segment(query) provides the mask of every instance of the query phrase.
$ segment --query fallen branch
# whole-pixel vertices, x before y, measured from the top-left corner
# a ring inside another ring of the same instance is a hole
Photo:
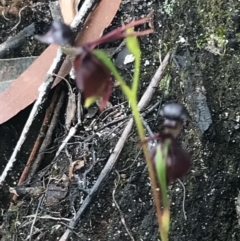
[[[61,67],[64,60],[65,56],[61,51],[59,47],[56,57],[53,62],[48,72],[44,81],[40,87],[39,88],[39,95],[34,105],[27,121],[24,127],[20,137],[8,162],[1,176],[0,177],[0,185],[2,184],[6,177],[8,172],[12,167],[14,163],[16,160],[17,155],[20,151],[24,142],[25,142],[27,135],[34,120],[39,111],[42,107],[45,102],[50,91],[52,85],[55,79],[55,75],[54,77],[53,74],[57,74]],[[71,25],[72,28],[76,30],[82,27],[84,23],[87,18],[90,11],[94,8],[98,1],[96,0],[85,0],[80,10],[73,21]]]
[[[116,173],[118,178],[116,182],[115,183],[115,187],[112,193],[112,195],[113,201],[120,214],[121,220],[122,223],[131,240],[134,241],[135,241],[135,240],[128,227],[125,220],[124,214],[117,202],[115,198],[115,193],[118,186],[120,182],[120,173],[119,175],[118,171],[115,170]]]
[[[88,195],[84,200],[80,208],[75,215],[71,220],[69,224],[69,227],[62,236],[59,241],[66,241],[73,228],[74,228],[81,218],[84,212],[90,203],[97,194],[101,188],[105,181],[109,176],[122,150],[130,132],[132,130],[133,122],[132,117],[128,122],[121,136],[116,145],[105,166],[101,172],[93,187],[91,189]],[[168,63],[170,57],[170,53],[168,53],[157,70],[148,87],[141,99],[138,105],[140,110],[144,109],[149,103],[163,75],[165,69]]]

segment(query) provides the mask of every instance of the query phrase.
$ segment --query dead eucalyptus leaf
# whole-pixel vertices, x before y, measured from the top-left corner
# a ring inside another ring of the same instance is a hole
[[[9,191],[10,193],[15,195],[18,196],[19,196],[17,193],[17,192],[14,188],[10,187],[9,186]]]
[[[73,162],[72,162],[70,166],[69,167],[69,178],[71,179],[73,176],[73,172],[77,170],[79,170],[84,167],[85,163],[83,160],[77,160]]]
[[[66,24],[70,24],[73,20],[75,16],[78,11],[78,6],[80,2],[80,0],[59,0],[59,3],[61,11],[64,21]]]
[[[73,162],[74,171],[79,170],[83,167],[84,167],[85,163],[83,160],[78,160]]]
[[[46,189],[45,205],[47,206],[51,206],[56,204],[57,203],[58,203],[66,197],[68,191],[68,187],[59,186],[55,184],[49,184],[47,191]]]

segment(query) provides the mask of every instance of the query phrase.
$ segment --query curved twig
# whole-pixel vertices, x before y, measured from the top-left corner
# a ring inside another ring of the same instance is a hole
[[[9,33],[13,31],[13,30],[17,28],[17,27],[21,22],[21,12],[26,8],[30,6],[25,6],[21,8],[18,15],[19,16],[19,20],[15,26],[11,29]]]

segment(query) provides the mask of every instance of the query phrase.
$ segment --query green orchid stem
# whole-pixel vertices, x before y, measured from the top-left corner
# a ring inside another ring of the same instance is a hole
[[[132,87],[132,91],[135,95],[136,94],[138,89],[138,85],[140,73],[140,67],[139,69],[141,56],[140,51],[138,54],[137,52],[137,56],[135,55],[136,56],[135,59],[134,68],[135,66],[134,71],[133,82]]]
[[[140,140],[143,144],[142,147],[146,161],[148,167],[152,190],[155,204],[156,208],[159,227],[159,229],[162,241],[168,241],[168,232],[165,228],[162,221],[162,215],[160,197],[156,180],[155,174],[150,155],[148,148],[147,143],[144,142],[145,138],[145,131],[142,122],[140,113],[138,108],[137,101],[135,95],[131,95],[126,97],[130,100],[130,102],[133,116],[137,129]]]
[[[122,88],[123,91],[130,103],[134,120],[137,128],[138,134],[140,138],[140,142],[143,143],[142,147],[148,168],[154,200],[156,208],[159,227],[159,229],[162,241],[168,241],[168,235],[169,225],[166,225],[166,214],[164,217],[161,208],[161,200],[157,183],[154,169],[147,144],[145,141],[146,136],[138,106],[137,97],[138,88],[139,84],[140,68],[141,56],[141,52],[138,41],[136,37],[126,37],[126,43],[128,48],[135,58],[134,67],[134,73],[132,87],[130,90],[130,93],[128,93]],[[134,30],[132,29],[128,29],[127,32],[130,33]]]
[[[137,97],[137,92],[139,84],[140,65],[141,57],[141,53],[138,42],[136,37],[132,36],[126,38],[127,45],[130,51],[135,57],[135,70],[134,72],[132,88],[129,87],[123,79],[121,75],[120,75],[112,61],[110,60],[104,51],[100,50],[93,50],[92,53],[100,60],[101,60],[112,73],[116,79],[124,94],[130,103],[134,120],[135,121],[138,133],[146,161],[148,167],[152,190],[153,194],[153,198],[155,203],[157,214],[159,229],[162,241],[168,241],[169,222],[166,222],[166,220],[169,220],[169,209],[165,209],[161,210],[162,205],[161,204],[161,199],[153,165],[147,144],[145,141],[145,132],[142,121],[138,106]],[[131,33],[131,28],[128,33]]]
[[[163,143],[162,146],[158,146],[156,149],[157,162],[156,166],[158,178],[160,186],[162,197],[163,209],[168,209],[169,207],[169,200],[167,194],[167,180],[166,173],[167,159],[169,148],[170,141],[168,140]]]

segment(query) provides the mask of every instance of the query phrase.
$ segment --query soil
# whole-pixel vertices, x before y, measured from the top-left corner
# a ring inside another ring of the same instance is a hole
[[[169,240],[178,241],[190,240],[195,241],[235,241],[240,240],[240,234],[236,203],[240,185],[240,111],[239,98],[240,88],[238,78],[240,74],[240,48],[239,1],[196,1],[150,1],[138,0],[134,1],[122,1],[122,5],[107,32],[131,17],[140,17],[146,15],[154,8],[155,33],[140,39],[142,52],[141,84],[139,96],[143,93],[159,64],[159,52],[162,59],[169,49],[173,52],[173,57],[160,86],[151,102],[150,107],[158,101],[162,104],[176,101],[185,105],[189,111],[192,118],[191,122],[186,124],[180,138],[182,145],[192,156],[192,169],[182,180],[184,188],[178,180],[169,186],[169,195],[171,202],[171,228]],[[44,200],[41,195],[24,195],[18,199],[11,211],[8,210],[11,196],[8,191],[8,187],[16,187],[18,177],[23,169],[37,135],[44,113],[40,114],[27,141],[21,151],[16,164],[2,188],[0,196],[0,206],[3,214],[0,219],[2,223],[1,240],[15,240],[19,241],[27,239],[33,223],[33,216],[38,212],[31,238],[38,240],[58,240],[65,231],[70,219],[79,208],[87,194],[79,189],[79,183],[83,180],[85,171],[96,161],[94,167],[87,176],[86,188],[92,188],[124,128],[124,122],[105,127],[118,115],[122,117],[129,115],[129,108],[122,95],[116,87],[110,101],[115,110],[101,114],[92,107],[90,110],[84,110],[83,123],[76,134],[67,145],[67,152],[63,152],[50,168],[46,161],[52,162],[53,155],[47,153],[56,151],[68,132],[64,126],[64,109],[55,133],[55,139],[45,156],[45,161],[34,177],[24,187],[38,188],[43,186],[46,191]],[[139,140],[135,130],[133,129],[111,174],[105,184],[91,203],[70,235],[70,240],[104,240],[109,241],[132,240],[122,222],[124,217],[127,228],[136,241],[159,240],[157,220],[155,214],[147,168],[138,144]],[[30,106],[6,123],[0,126],[1,140],[0,138],[1,172],[6,164],[18,139],[32,106]],[[22,16],[22,22],[12,34],[34,22],[40,23],[41,31],[45,28],[41,16],[45,16],[47,25],[52,19],[46,2],[41,8]],[[154,133],[160,131],[162,121],[158,117],[158,107],[144,117]],[[72,181],[67,180],[64,174],[68,174],[69,158],[73,160],[84,160],[84,167],[77,170]],[[9,15],[12,20],[8,22],[0,15],[0,22],[5,24],[0,37],[2,43],[7,37],[6,32],[13,27],[18,15]],[[39,55],[43,49],[43,45],[35,46],[31,52],[27,46],[24,56]],[[122,72],[123,77],[130,82],[133,67],[130,63]],[[16,53],[10,53],[8,57],[21,57],[22,50]],[[45,178],[38,179],[41,172]],[[118,47],[117,43],[107,47]],[[94,119],[96,124],[91,125]],[[121,211],[117,208],[116,201]]]

